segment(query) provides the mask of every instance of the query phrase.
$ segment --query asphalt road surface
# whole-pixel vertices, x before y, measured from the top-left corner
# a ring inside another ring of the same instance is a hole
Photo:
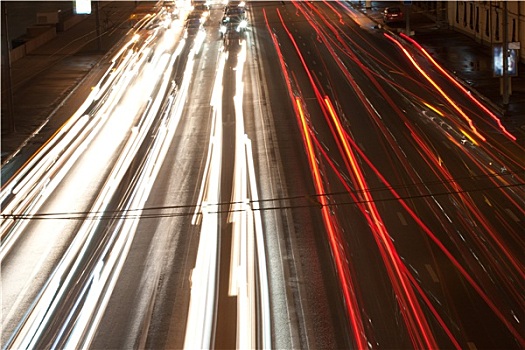
[[[116,49],[106,73],[81,108],[39,152],[2,189],[2,342],[5,347],[178,348],[518,348],[523,347],[524,244],[522,230],[524,213],[523,149],[485,108],[430,61],[411,39],[377,30],[367,18],[338,2],[253,2],[247,7],[248,27],[219,36],[222,7],[182,12],[178,20],[165,7],[140,21]]]

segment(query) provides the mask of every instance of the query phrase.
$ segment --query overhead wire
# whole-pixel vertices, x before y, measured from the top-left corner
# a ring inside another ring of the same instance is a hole
[[[370,202],[376,203],[402,200],[412,200],[430,197],[435,197],[465,193],[471,193],[510,188],[525,188],[525,183],[519,183],[470,189],[424,193],[417,195],[410,195],[386,198],[375,198],[371,200],[351,200],[339,201],[333,200],[327,204],[322,204],[319,197],[329,197],[346,196],[351,193],[344,191],[319,194],[310,194],[262,199],[255,201],[249,200],[243,203],[253,204],[258,203],[258,207],[251,209],[261,211],[297,209],[318,207],[320,209],[324,206],[334,207],[363,204]],[[171,217],[193,216],[199,205],[166,205],[132,209],[99,211],[59,212],[24,214],[2,213],[0,217],[4,220],[94,220],[127,219],[151,219]],[[507,171],[503,174],[491,174],[472,176],[465,178],[458,178],[445,181],[439,181],[415,183],[399,186],[388,186],[372,188],[367,190],[358,190],[352,191],[355,195],[364,191],[371,193],[378,193],[392,190],[407,189],[423,186],[427,187],[431,185],[445,185],[467,180],[486,179],[493,177],[509,176],[524,173],[525,171],[515,172]],[[239,202],[227,201],[228,202],[208,203],[211,207],[225,208],[208,212],[219,214],[238,212],[245,209],[234,209]],[[302,199],[305,203],[292,203]],[[269,203],[278,203],[278,205],[264,205]],[[291,204],[282,204],[287,201]]]

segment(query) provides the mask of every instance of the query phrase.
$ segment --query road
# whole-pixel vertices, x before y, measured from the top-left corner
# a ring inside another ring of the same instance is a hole
[[[204,12],[187,10],[195,20],[175,19],[165,7],[138,22],[109,63],[107,73],[74,116],[2,189],[2,342],[6,347],[179,348],[521,348],[525,343],[520,325],[524,315],[524,245],[522,233],[524,187],[523,148],[478,101],[440,70],[410,38],[378,31],[367,18],[338,2],[254,2],[248,5],[249,30],[219,38],[220,6]]]
[[[285,279],[298,273],[280,258],[293,257],[285,233],[295,231],[286,212],[267,211],[262,219],[258,205],[258,185],[267,199],[286,192],[279,183],[282,174],[267,151],[271,146],[271,131],[262,123],[271,123],[257,82],[264,73],[254,63],[253,35],[246,32],[250,45],[219,40],[218,23],[222,11],[219,7],[208,14],[199,13],[197,24],[173,19],[164,10],[137,23],[108,64],[107,72],[79,110],[68,122],[3,188],[2,198],[4,213],[11,213],[2,228],[3,302],[3,343],[10,347],[87,346],[122,347],[126,346],[201,347],[255,347],[270,343],[272,326],[280,338],[272,341],[282,347],[294,347],[307,336],[298,330],[303,319],[299,289],[292,291]],[[270,326],[268,286],[269,278],[272,284],[274,314]],[[267,264],[264,240],[275,247],[267,255],[274,261]],[[250,215],[236,207],[250,205]],[[257,151],[257,174],[251,150]],[[244,84],[250,100],[242,97]],[[249,135],[259,138],[253,147]]]
[[[333,236],[331,245],[341,283],[347,290],[345,296],[348,322],[354,334],[354,344],[359,348],[374,346],[392,348],[495,347],[514,348],[523,342],[519,323],[523,316],[523,256],[522,252],[523,184],[522,147],[481,106],[428,60],[409,38],[396,38],[375,29],[368,19],[339,3],[305,3],[264,7],[262,20],[266,21],[283,70],[291,102],[295,101],[298,126],[302,128],[305,146],[311,158],[310,167],[316,182],[317,201],[330,207],[325,216],[325,225]]]

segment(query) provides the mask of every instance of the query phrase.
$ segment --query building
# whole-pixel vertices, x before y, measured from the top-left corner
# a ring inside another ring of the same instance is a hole
[[[503,25],[506,16],[507,26],[507,43],[517,43],[525,40],[525,1],[422,1],[417,4],[421,8],[429,15],[435,18],[437,22],[447,23],[451,28],[464,33],[474,38],[483,44],[490,46],[497,44],[502,44],[504,40],[503,33]],[[523,49],[524,43],[521,43],[518,53],[521,62],[525,62],[525,50]]]

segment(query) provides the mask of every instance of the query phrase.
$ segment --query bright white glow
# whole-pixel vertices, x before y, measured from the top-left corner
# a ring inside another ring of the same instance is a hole
[[[222,128],[217,124],[222,118],[222,93],[223,89],[222,84],[224,68],[226,62],[227,54],[223,52],[219,56],[217,73],[214,82],[210,104],[213,108],[212,123],[211,129],[213,132],[210,138],[208,149],[206,164],[204,170],[204,174],[209,174],[210,170],[209,169],[211,165],[213,152],[213,147],[221,147],[220,143],[222,139]],[[195,225],[199,223],[200,213],[202,207],[202,203],[207,197],[208,178],[204,176],[200,189],[195,212],[192,219],[192,224]]]
[[[150,65],[146,61],[152,46],[148,46],[148,40],[142,47],[126,51],[127,44],[116,57],[119,62],[113,64],[104,76],[103,88],[97,85],[83,105],[84,110],[95,101],[94,96],[102,97],[105,93],[104,103],[98,106],[96,115],[81,117],[79,110],[58,134],[60,142],[51,141],[46,156],[53,161],[43,168],[36,167],[42,176],[29,177],[38,184],[39,192],[27,197],[28,201],[24,206],[30,216],[59,183],[83,152],[87,145],[96,138],[98,145],[103,144],[105,148],[102,154],[116,150],[122,151],[109,172],[108,180],[102,188],[92,207],[86,211],[93,213],[104,213],[107,204],[123,178],[158,114],[164,96],[173,83],[170,79],[174,61],[183,46],[177,46],[178,54],[171,54],[173,39],[169,38],[163,52],[152,52],[155,59]],[[84,256],[100,220],[90,215],[77,232],[67,250],[46,283],[38,301],[34,303],[12,344],[13,348],[34,347],[55,310],[60,304]],[[84,287],[83,292],[87,298],[82,310],[81,317],[76,320],[71,334],[67,335],[67,346],[74,348],[89,347],[89,343],[104,310],[134,235],[136,220],[126,220],[117,225],[120,229],[112,232],[111,243],[103,253],[108,255],[104,263],[98,262],[91,285]],[[165,116],[165,127],[160,129],[136,188],[129,198],[128,207],[139,208],[144,204],[175,130],[182,110],[180,106]],[[178,94],[185,95],[189,82],[185,82],[185,87],[178,90]],[[105,140],[102,131],[111,138]],[[186,97],[178,101],[181,106]],[[22,192],[23,185],[16,190]],[[165,31],[171,35],[176,33]],[[125,143],[125,136],[129,137]]]
[[[199,243],[195,268],[192,273],[191,295],[184,344],[184,349],[195,349],[210,348],[215,309],[216,266],[218,250],[218,219],[220,187],[220,178],[222,162],[222,116],[221,112],[222,106],[222,88],[221,84],[225,61],[225,55],[220,55],[219,64],[221,68],[217,70],[217,74],[215,78],[214,89],[210,103],[213,107],[212,124],[205,175],[202,182],[196,214],[193,219],[193,223],[197,222],[196,217],[199,213],[202,219]]]
[[[84,347],[88,346],[95,332],[109,300],[110,292],[114,288],[118,275],[121,270],[136,231],[139,219],[127,220],[121,218],[121,234],[116,238],[115,245],[110,251],[108,250],[109,258],[106,263],[103,272],[98,280],[98,285],[108,285],[106,293],[102,294],[102,288],[96,288],[90,291],[94,300],[99,301],[92,308],[87,310],[83,309],[83,316],[82,320],[78,321],[75,328],[76,332],[69,338],[68,347],[75,348]],[[159,172],[164,159],[167,153],[176,129],[180,116],[173,114],[169,114],[164,116],[167,124],[160,128],[154,143],[149,152],[149,156],[137,182],[139,184],[134,188],[134,192],[131,196],[132,200],[127,204],[126,209],[143,208],[149,195],[155,179]],[[173,64],[169,64],[164,77],[166,82],[171,74]],[[87,327],[89,330],[84,338],[81,337]],[[160,90],[164,92],[168,85],[164,82],[164,88]],[[179,109],[180,114],[183,109]],[[89,318],[87,315],[93,315]],[[153,114],[151,119],[154,120]],[[170,97],[170,101],[174,100]]]
[[[259,295],[261,302],[260,310],[261,312],[261,348],[265,349],[270,347],[271,343],[270,305],[269,298],[269,289],[267,267],[265,248],[264,235],[258,194],[255,169],[251,142],[246,135],[245,140],[246,151],[248,166],[248,177],[250,180],[250,196],[252,201],[256,243],[255,244],[257,251],[256,255],[259,260],[257,264],[259,268],[258,272],[259,278]]]
[[[121,94],[124,86],[128,86],[134,74],[126,74],[125,69],[129,70],[133,66],[129,64],[133,55],[128,54],[114,72],[125,77],[115,81],[116,74],[107,79],[108,84],[115,83],[110,95],[105,102],[103,106],[98,112],[98,116],[90,119],[88,115],[80,117],[95,100],[95,96],[108,88],[93,90],[86,100],[79,109],[41,150],[37,154],[33,159],[34,165],[29,173],[23,171],[18,174],[18,178],[11,182],[13,190],[20,195],[12,200],[2,209],[14,214],[25,214],[29,215],[37,210],[45,200],[45,196],[54,188],[79,156],[82,150],[98,132],[101,126],[100,121],[104,119],[100,117],[113,106],[117,94]],[[9,229],[11,233],[3,241],[0,249],[0,259],[4,257],[18,238],[27,221],[4,221],[1,230],[3,236]],[[51,182],[50,187],[44,193],[43,190],[50,182],[48,174],[58,173],[57,180]],[[31,169],[27,163],[24,169]],[[74,152],[76,147],[80,149]],[[108,75],[106,71],[104,78]]]
[[[91,14],[91,0],[74,0],[74,10],[75,14]]]
[[[204,41],[206,35],[205,31],[201,30],[200,29],[196,36],[194,41],[193,54],[193,55],[197,55],[199,52],[201,48]]]

